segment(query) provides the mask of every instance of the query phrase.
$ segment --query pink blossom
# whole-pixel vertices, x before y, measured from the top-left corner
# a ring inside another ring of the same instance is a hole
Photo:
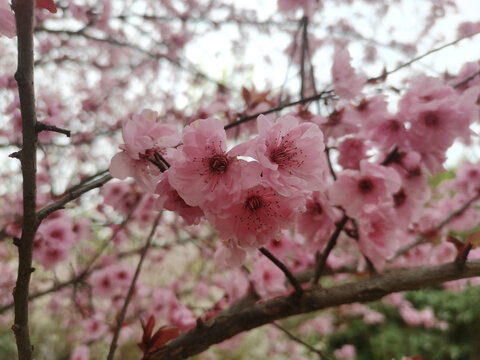
[[[376,122],[372,123],[368,130],[366,136],[378,146],[382,150],[387,151],[391,149],[395,146],[399,148],[404,148],[408,145],[407,138],[407,131],[404,122],[395,117],[388,117]]]
[[[299,233],[305,237],[307,245],[314,250],[321,250],[335,228],[335,222],[337,215],[326,196],[321,192],[314,192],[311,198],[306,201],[306,211],[299,216],[297,229]]]
[[[84,330],[85,341],[97,340],[104,336],[108,330],[108,326],[104,318],[100,314],[96,314],[95,316],[88,318],[83,322]]]
[[[16,34],[16,22],[15,17],[10,7],[10,4],[8,0],[0,0],[0,36],[4,35],[12,39]]]
[[[304,200],[300,197],[284,197],[270,187],[263,185],[259,185],[252,188],[243,190],[240,194],[239,200],[232,204],[220,214],[207,214],[207,217],[217,230],[222,238],[236,240],[239,246],[245,248],[257,248],[263,245],[278,234],[280,230],[287,228],[291,225],[298,211],[302,209]]]
[[[334,351],[334,355],[336,358],[348,360],[353,359],[356,357],[356,350],[354,346],[350,344],[346,344],[341,347],[341,348]]]
[[[124,179],[128,177],[132,177],[136,179],[139,185],[146,191],[153,192],[161,172],[157,166],[151,163],[151,159],[158,161],[159,156],[163,157],[166,161],[170,160],[170,155],[174,152],[173,147],[179,144],[180,139],[176,126],[167,124],[160,124],[156,112],[149,110],[143,110],[141,114],[132,118],[125,123],[122,129],[122,133],[125,144],[120,146],[122,152],[118,153],[112,158],[110,166],[110,173],[115,177],[119,179]]]
[[[340,144],[339,149],[340,154],[337,162],[345,169],[360,170],[360,161],[366,158],[366,153],[367,147],[364,140],[357,138],[347,138]]]
[[[298,244],[296,244],[294,239],[292,239],[288,231],[283,230],[280,235],[274,238],[271,238],[269,242],[265,246],[269,251],[279,259],[285,259],[288,255],[293,254],[298,246]]]
[[[239,300],[246,295],[250,287],[250,284],[244,270],[237,269],[232,270],[227,279],[219,282],[219,286],[225,290],[229,305],[232,304]]]
[[[201,206],[204,210],[215,213],[221,211],[236,199],[241,189],[250,187],[258,183],[260,179],[260,168],[254,163],[240,160],[226,152],[227,143],[225,131],[222,122],[216,119],[210,118],[209,119],[199,120],[184,129],[182,134],[183,146],[175,155],[172,166],[169,170],[168,180],[189,206]]]
[[[358,125],[359,125],[356,121],[356,119],[350,116],[346,116],[346,107],[341,107],[335,109],[329,114],[327,118],[320,118],[318,123],[326,139],[332,138],[337,138],[342,137],[349,134],[354,133],[358,130]]]
[[[379,205],[387,203],[392,203],[392,195],[400,189],[401,180],[399,175],[395,170],[363,160],[360,164],[360,171],[352,170],[345,170],[338,174],[337,181],[329,188],[329,193],[332,203],[341,205],[349,216],[357,217],[366,204]]]
[[[372,204],[364,206],[362,214],[359,218],[358,224],[359,232],[359,240],[358,244],[361,251],[378,269],[384,266],[386,259],[392,255],[397,247],[397,243],[395,234],[396,226],[393,214],[393,210],[389,207],[378,207]]]
[[[239,267],[245,262],[246,252],[236,244],[236,242],[232,240],[227,241],[222,243],[218,246],[214,256],[216,266],[220,268],[235,268]]]
[[[262,256],[254,263],[250,277],[253,283],[255,290],[262,298],[278,296],[286,291],[285,280],[285,276],[281,270],[267,258]]]
[[[473,35],[479,32],[480,32],[480,21],[474,22],[467,21],[460,24],[457,31],[458,33],[458,38],[460,38]]]
[[[277,0],[278,9],[283,12],[291,12],[295,11],[301,7],[306,15],[312,15],[314,11],[321,7],[322,7],[321,0]]]
[[[195,327],[196,323],[196,319],[192,312],[184,305],[180,305],[173,308],[169,315],[169,320],[171,324],[177,327],[182,331],[187,331]]]
[[[257,159],[262,168],[263,179],[271,185],[276,191],[285,196],[289,196],[293,194],[318,190],[324,187],[328,169],[324,149],[323,135],[317,125],[310,123],[299,124],[299,120],[291,115],[287,115],[279,118],[274,122],[261,115],[257,120],[259,136],[236,147],[232,151],[239,155],[247,155]]]
[[[90,281],[92,288],[94,294],[105,298],[112,298],[119,293],[128,289],[131,283],[133,277],[133,273],[132,269],[123,264],[113,264],[94,272],[90,277]]]
[[[169,179],[170,169],[163,173],[155,190],[155,193],[160,195],[156,203],[156,208],[159,210],[164,209],[176,212],[177,214],[181,216],[188,225],[198,224],[203,217],[204,214],[201,208],[197,206],[189,206],[184,200],[170,184]]]
[[[86,345],[81,345],[77,347],[76,347],[72,353],[71,352],[70,360],[89,360],[90,356],[90,350],[88,346]]]
[[[171,289],[163,288],[158,288],[154,290],[153,299],[152,310],[156,317],[160,316],[167,317],[171,310],[179,305],[179,301],[174,293]]]
[[[350,64],[351,58],[348,51],[345,47],[335,46],[334,57],[332,68],[332,77],[334,85],[334,89],[335,93],[346,100],[350,100],[359,95],[366,81],[365,76],[356,74]]]

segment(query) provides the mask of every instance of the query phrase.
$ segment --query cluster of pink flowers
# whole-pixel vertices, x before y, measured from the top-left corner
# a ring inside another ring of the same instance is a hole
[[[89,220],[85,218],[79,220],[75,223],[72,218],[68,215],[66,211],[62,210],[52,214],[43,221],[39,228],[35,239],[34,246],[33,258],[41,264],[44,268],[48,269],[52,268],[59,263],[67,259],[70,255],[70,251],[75,244],[89,236]]]
[[[175,126],[161,123],[156,113],[146,110],[126,122],[123,128],[124,144],[112,160],[110,170],[113,176],[123,179],[129,176],[136,179],[139,186],[155,196],[156,208],[176,211],[189,224],[197,224],[205,217],[224,241],[217,249],[216,264],[238,266],[242,264],[248,251],[264,246],[272,239],[279,240],[282,229],[294,229],[305,238],[297,242],[312,251],[321,250],[344,214],[354,220],[345,224],[361,253],[379,269],[411,236],[408,231],[427,232],[418,224],[425,223],[425,203],[432,197],[427,176],[442,170],[446,151],[456,138],[468,142],[471,134],[469,125],[477,119],[480,88],[475,82],[460,90],[432,78],[422,77],[416,79],[400,101],[397,114],[389,113],[385,96],[358,99],[366,78],[355,74],[349,63],[350,58],[346,50],[337,48],[332,73],[336,92],[342,99],[327,119],[319,115],[303,117],[300,110],[277,118],[260,115],[256,121],[258,135],[237,145],[230,150],[223,122],[215,118],[197,120],[185,127],[180,134]],[[479,177],[478,166],[466,166],[461,169],[455,186],[474,195],[479,189],[471,180]],[[336,170],[336,180],[332,179],[325,151],[325,143],[339,150],[338,164],[343,170]],[[451,200],[452,206],[446,208],[452,209],[457,201]],[[354,99],[357,105],[344,101]]]
[[[227,151],[227,137],[221,121],[211,118],[196,121],[183,129],[181,140],[169,125],[159,125],[153,113],[144,111],[141,116],[128,121],[123,130],[125,144],[121,147],[123,151],[113,158],[110,169],[113,175],[120,178],[133,176],[145,190],[150,191],[154,188],[158,197],[158,207],[176,211],[189,223],[197,223],[204,214],[225,241],[229,241],[229,248],[254,249],[264,245],[281,230],[291,227],[298,213],[304,212],[307,195],[325,189],[328,168],[324,154],[323,136],[318,126],[312,123],[302,123],[295,117],[288,115],[274,121],[262,116],[258,119],[258,136]],[[161,166],[166,166],[163,172]]]

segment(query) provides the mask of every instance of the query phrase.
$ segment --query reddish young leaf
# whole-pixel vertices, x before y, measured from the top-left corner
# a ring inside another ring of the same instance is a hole
[[[151,341],[152,346],[151,344],[150,350],[154,350],[160,347],[167,342],[176,338],[179,334],[179,330],[177,327],[169,326],[163,326],[158,330],[152,338]]]
[[[55,5],[53,0],[37,0],[36,3],[36,8],[42,8],[47,10],[52,13],[56,13],[57,11],[57,9]]]

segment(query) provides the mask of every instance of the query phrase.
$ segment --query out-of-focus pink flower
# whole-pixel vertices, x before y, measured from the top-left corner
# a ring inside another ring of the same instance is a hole
[[[356,349],[353,345],[349,344],[344,344],[341,348],[334,351],[334,355],[336,358],[348,360],[353,359],[356,357]]]
[[[314,11],[322,7],[321,0],[278,0],[277,5],[278,3],[278,9],[283,12],[291,12],[295,11],[301,7],[306,15],[313,15]]]
[[[460,24],[458,27],[457,34],[458,32],[458,38],[469,36],[474,34],[480,32],[480,21],[476,22],[472,22],[468,21]]]
[[[15,17],[12,11],[11,12],[10,4],[8,0],[0,0],[0,36],[4,35],[10,38],[14,37],[16,34],[16,22]]]
[[[262,256],[254,263],[250,277],[254,285],[255,290],[262,298],[278,296],[286,291],[285,280],[285,276],[281,270],[267,258]]]
[[[214,256],[216,266],[220,268],[234,268],[239,267],[243,264],[245,260],[246,254],[245,250],[239,247],[236,242],[232,240],[229,240],[220,244],[217,249]]]
[[[339,164],[345,169],[360,170],[360,161],[366,158],[366,153],[367,147],[364,140],[357,138],[347,138],[339,145],[339,150],[340,154],[338,160]]]
[[[378,268],[382,268],[387,258],[392,255],[397,247],[397,241],[395,236],[396,224],[394,220],[394,213],[391,207],[371,205],[365,205],[358,222],[359,234],[359,238],[358,245],[363,254]]]
[[[195,327],[196,323],[196,319],[192,312],[184,305],[180,305],[175,307],[174,307],[169,315],[169,320],[172,325],[178,327],[182,331],[187,331]]]
[[[321,192],[314,192],[311,197],[306,203],[306,211],[299,215],[297,228],[298,232],[304,236],[306,240],[306,244],[313,250],[320,250],[331,235],[335,228],[335,221],[337,216],[327,197]]]
[[[336,46],[335,49],[332,70],[332,76],[335,93],[345,100],[350,100],[359,95],[366,81],[365,76],[356,74],[350,63],[351,58],[347,49]]]
[[[90,277],[90,282],[92,286],[93,294],[106,298],[112,298],[116,295],[128,289],[131,283],[133,276],[133,270],[129,267],[123,264],[112,264],[94,272]]]
[[[90,350],[88,346],[86,345],[81,345],[77,347],[76,347],[72,353],[70,357],[70,360],[89,360],[90,356]]]
[[[400,189],[401,182],[401,178],[395,170],[363,160],[360,165],[360,171],[352,170],[345,170],[338,174],[337,181],[333,184],[329,190],[330,200],[335,204],[341,205],[349,216],[357,217],[364,206],[370,204],[379,206],[383,204],[392,203],[392,195]]]
[[[100,314],[96,314],[96,315],[85,320],[83,324],[84,328],[84,332],[85,340],[86,341],[96,340],[104,336],[108,330],[108,326],[104,318]]]
[[[232,304],[239,300],[246,295],[250,287],[250,284],[247,277],[245,272],[239,268],[232,270],[227,278],[217,281],[218,286],[225,290],[229,305]]]

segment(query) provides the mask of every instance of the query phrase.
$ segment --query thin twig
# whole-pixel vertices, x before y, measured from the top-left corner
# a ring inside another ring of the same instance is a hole
[[[449,223],[451,221],[456,217],[460,215],[466,210],[476,201],[480,199],[480,192],[479,192],[459,208],[456,210],[452,212],[443,220],[436,226],[436,229],[439,230]]]
[[[107,360],[112,360],[117,346],[117,343],[121,328],[123,324],[128,307],[130,301],[133,295],[135,287],[142,265],[152,241],[155,232],[161,217],[162,213],[160,212],[157,216],[154,222],[150,233],[146,241],[146,244],[141,253],[139,261],[133,278],[128,292],[126,297],[121,311],[118,317],[108,355],[107,356]]]
[[[285,275],[290,282],[293,287],[294,287],[295,291],[296,294],[300,295],[303,293],[303,289],[300,284],[295,277],[286,266],[271,253],[265,248],[263,247],[258,250],[275,264]]]
[[[349,219],[350,218],[345,214],[337,225],[335,230],[332,234],[322,255],[320,256],[319,252],[317,252],[316,257],[316,264],[315,268],[314,275],[311,280],[311,285],[313,286],[317,284],[320,278],[322,272],[324,268],[328,257],[330,253],[336,244],[336,242],[343,228]]]
[[[375,83],[378,81],[386,78],[386,76],[390,75],[404,68],[409,66],[414,63],[423,58],[434,53],[456,44],[465,39],[471,38],[479,34],[480,32],[476,32],[476,33],[465,36],[457,39],[451,42],[445,44],[437,48],[429,50],[423,54],[416,57],[407,62],[402,64],[394,69],[393,70],[384,72],[382,75],[368,79],[366,83]]]
[[[437,231],[442,229],[446,225],[456,217],[460,215],[470,207],[476,200],[480,199],[480,193],[478,193],[464,204],[456,210],[452,212],[439,223],[435,228]],[[388,261],[390,262],[400,256],[405,254],[412,249],[420,245],[428,242],[427,238],[423,236],[419,236],[416,240],[409,244],[399,249]]]
[[[459,82],[453,85],[454,88],[457,88],[467,83],[471,80],[475,78],[476,76],[480,75],[480,70],[478,70],[472,74]]]
[[[241,124],[256,118],[260,115],[265,115],[283,110],[285,108],[297,105],[302,104],[321,99],[325,97],[331,96],[332,90],[326,90],[318,94],[292,102],[283,104],[271,109],[251,115],[245,116],[240,118],[224,127],[225,130],[235,127]]]
[[[78,198],[85,193],[93,189],[100,187],[112,179],[111,174],[107,174],[102,177],[94,181],[87,183],[80,187],[78,187],[74,190],[70,192],[65,194],[62,198],[46,206],[37,212],[37,216],[40,221],[55,211],[60,209],[64,207],[68,203]]]
[[[290,338],[294,341],[304,346],[309,350],[317,354],[322,359],[327,360],[331,360],[331,358],[322,351],[316,348],[302,340],[283,327],[276,323],[272,323],[275,327],[283,332]]]
[[[308,21],[308,17],[304,15],[301,21],[302,25],[302,44],[301,49],[300,72],[300,98],[304,98],[305,88],[305,61],[308,43],[307,31]]]
[[[60,133],[65,135],[69,138],[71,134],[70,130],[63,129],[58,127],[54,125],[51,125],[40,122],[37,122],[36,127],[37,134],[43,131],[48,131]]]

